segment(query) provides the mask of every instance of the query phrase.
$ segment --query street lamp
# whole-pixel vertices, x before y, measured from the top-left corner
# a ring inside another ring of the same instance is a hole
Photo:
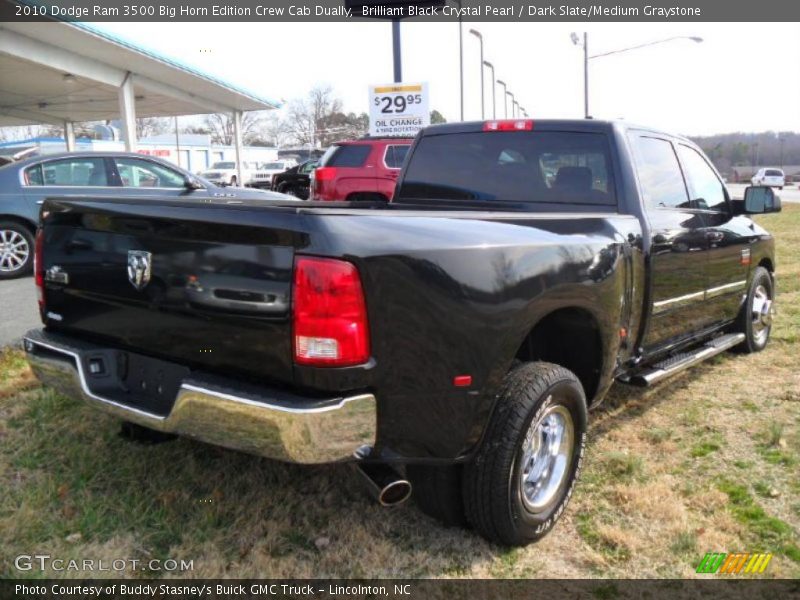
[[[477,37],[479,41],[480,45],[480,65],[481,87],[481,118],[484,119],[485,117],[484,102],[484,70],[483,65],[484,61],[483,56],[483,39],[481,33],[474,29],[470,29],[469,33]]]
[[[483,65],[491,69],[492,79],[492,118],[496,120],[496,96],[495,75],[495,71],[494,67],[492,63],[484,60]]]
[[[514,112],[514,95],[512,92],[506,91],[506,95],[510,96],[512,101],[512,106],[511,104],[512,110],[512,118],[515,116],[513,110]]]
[[[674,36],[645,43],[623,48],[592,55],[588,55],[588,34],[584,31],[582,42],[577,33],[573,32],[570,36],[572,43],[583,48],[584,60],[584,106],[585,118],[589,118],[589,87],[588,72],[589,60],[651,46],[684,39],[699,43],[703,43],[703,38],[695,36]]]
[[[526,117],[528,116],[526,109],[524,107],[520,107],[521,116]]]
[[[519,116],[519,102],[516,100],[514,100],[513,103],[514,108],[513,115],[515,118]]]
[[[502,86],[503,88],[503,92],[504,114],[504,118],[508,118],[507,104],[506,95],[508,94],[507,89],[507,85],[504,81],[500,80],[496,80],[496,83]]]

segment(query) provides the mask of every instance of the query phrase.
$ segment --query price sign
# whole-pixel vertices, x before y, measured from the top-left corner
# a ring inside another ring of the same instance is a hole
[[[370,127],[369,132],[371,136],[398,136],[413,137],[422,128],[430,125],[430,119],[427,83],[399,83],[395,84],[375,85],[369,87]]]

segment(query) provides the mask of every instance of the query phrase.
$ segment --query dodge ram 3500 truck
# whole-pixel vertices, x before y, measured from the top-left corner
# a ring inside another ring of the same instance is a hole
[[[391,203],[272,204],[218,198],[194,202],[127,198],[52,198],[45,202],[36,243],[36,279],[44,328],[27,333],[24,347],[40,380],[122,419],[131,435],[176,434],[277,459],[305,463],[353,461],[384,505],[402,501],[413,491],[422,509],[448,523],[467,523],[487,538],[506,544],[526,544],[546,534],[564,511],[581,467],[587,430],[587,409],[597,406],[614,380],[646,386],[729,348],[753,353],[768,344],[775,287],[774,239],[746,215],[780,210],[780,202],[769,187],[748,187],[743,200],[733,201],[710,161],[690,140],[617,122],[512,120],[438,125],[423,130],[414,141]]]

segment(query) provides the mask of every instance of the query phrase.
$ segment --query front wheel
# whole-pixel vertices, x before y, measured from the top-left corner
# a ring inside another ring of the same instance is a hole
[[[582,465],[587,433],[587,406],[582,384],[572,372],[557,365],[541,362],[522,363],[507,374],[480,449],[474,459],[465,466],[463,474],[463,496],[467,519],[479,533],[490,540],[507,545],[522,546],[545,536],[561,516],[571,496]]]
[[[766,347],[771,331],[773,313],[774,285],[772,277],[766,268],[759,266],[755,270],[745,301],[740,314],[736,330],[745,334],[745,340],[735,349],[741,352],[750,353],[761,351]]]

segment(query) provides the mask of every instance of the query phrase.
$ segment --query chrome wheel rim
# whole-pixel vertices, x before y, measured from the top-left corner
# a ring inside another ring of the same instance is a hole
[[[567,408],[561,405],[550,405],[530,426],[524,440],[520,479],[520,491],[523,502],[528,511],[536,514],[548,509],[557,497],[559,491],[567,479],[572,461],[575,441],[574,425],[572,417]]]
[[[22,268],[27,262],[30,256],[30,245],[24,236],[15,230],[4,229],[0,231],[0,272],[13,272]]]
[[[751,309],[752,328],[753,338],[759,345],[765,342],[769,332],[772,322],[772,302],[767,289],[764,285],[758,285],[754,291]]]

